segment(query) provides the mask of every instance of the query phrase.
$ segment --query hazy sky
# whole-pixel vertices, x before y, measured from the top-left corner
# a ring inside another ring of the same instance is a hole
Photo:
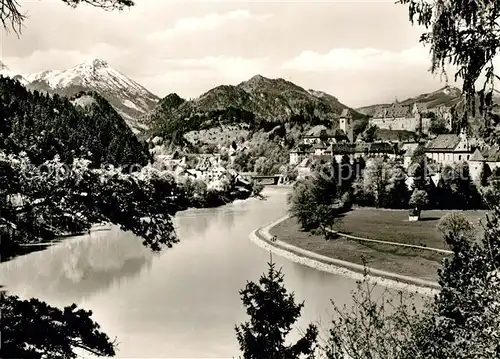
[[[0,58],[11,70],[24,74],[51,69],[64,69],[96,57],[107,60],[110,65],[137,81],[162,98],[173,91],[186,98],[196,97],[213,87],[222,84],[236,84],[257,74],[273,78],[280,77],[290,80],[307,89],[323,90],[339,98],[341,102],[354,107],[408,97],[435,90],[446,83],[428,72],[430,64],[428,52],[417,42],[422,29],[410,25],[406,8],[391,1],[324,1],[320,2],[300,1],[196,1],[136,0],[136,6],[122,12],[107,12],[84,5],[72,10],[59,0],[21,1],[22,9],[29,14],[20,39],[13,34],[0,34]]]

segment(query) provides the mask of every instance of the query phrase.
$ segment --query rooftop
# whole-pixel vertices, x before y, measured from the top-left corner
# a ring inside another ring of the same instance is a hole
[[[460,142],[460,138],[458,135],[452,134],[442,134],[440,135],[439,135],[426,146],[427,151],[428,150],[454,150]]]
[[[328,136],[333,137],[334,135],[333,131],[325,126],[323,125],[316,125],[306,132],[305,137],[315,137]]]
[[[485,159],[481,153],[477,148],[471,157],[470,160],[471,161],[484,161]]]
[[[332,144],[332,154],[343,154],[366,153],[394,153],[395,149],[394,145],[390,143],[386,142],[376,142],[372,143],[342,143]]]
[[[424,103],[415,103],[414,105],[416,108],[418,112],[423,112],[427,111],[427,105]]]

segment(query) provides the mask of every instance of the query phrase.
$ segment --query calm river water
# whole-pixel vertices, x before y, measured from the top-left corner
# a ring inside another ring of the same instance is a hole
[[[265,188],[266,200],[250,199],[214,209],[190,210],[178,214],[175,219],[181,242],[159,254],[155,255],[141,245],[141,241],[132,235],[115,230],[92,233],[91,237],[71,239],[43,251],[21,257],[0,266],[0,283],[6,285],[8,290],[22,297],[37,297],[53,305],[64,306],[74,302],[94,312],[94,318],[111,338],[116,337],[119,344],[117,357],[126,358],[231,358],[239,355],[234,326],[247,318],[238,293],[245,285],[247,280],[257,280],[267,268],[269,253],[253,244],[248,237],[252,230],[284,215],[287,209],[286,196],[289,190],[284,188]],[[298,327],[303,328],[311,321],[319,323],[323,329],[321,334],[325,336],[333,312],[329,299],[333,299],[339,304],[350,303],[350,293],[355,287],[355,282],[351,279],[318,271],[274,256],[274,261],[284,270],[286,287],[295,292],[297,301],[306,301]]]

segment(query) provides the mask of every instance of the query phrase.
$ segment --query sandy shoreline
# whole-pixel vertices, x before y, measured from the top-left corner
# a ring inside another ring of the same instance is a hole
[[[358,280],[363,279],[363,266],[356,264],[335,259],[302,249],[279,240],[275,242],[271,242],[270,229],[288,218],[288,216],[285,216],[255,230],[250,234],[250,238],[255,244],[264,249],[269,250],[273,253],[289,260],[321,271],[344,276]],[[367,268],[370,280],[388,288],[401,289],[426,295],[434,295],[439,288],[438,284],[434,282],[422,280],[414,277],[402,276],[397,274],[369,268]]]

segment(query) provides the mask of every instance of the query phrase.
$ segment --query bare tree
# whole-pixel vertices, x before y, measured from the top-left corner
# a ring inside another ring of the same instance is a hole
[[[458,70],[455,75],[455,81],[459,78],[463,80],[463,91],[466,99],[465,114],[464,119],[468,115],[475,116],[476,102],[476,84],[482,75],[486,76],[485,81],[479,95],[481,113],[487,113],[491,109],[493,92],[498,92],[494,87],[494,81],[499,78],[494,72],[494,58],[500,51],[500,7],[497,0],[458,0],[454,1],[432,0],[398,0],[398,3],[408,5],[410,21],[425,27],[427,31],[421,35],[421,42],[430,47],[430,53],[432,57],[432,65],[431,69],[432,73],[440,72],[446,76],[446,65],[454,65]]]
[[[23,23],[27,16],[27,14],[22,12],[20,4],[17,0],[0,0],[0,20],[5,30],[8,31],[12,30],[19,36],[21,32]],[[76,8],[79,4],[83,3],[109,11],[114,10],[121,10],[126,7],[130,7],[134,5],[134,0],[60,0],[64,3],[74,8]]]

